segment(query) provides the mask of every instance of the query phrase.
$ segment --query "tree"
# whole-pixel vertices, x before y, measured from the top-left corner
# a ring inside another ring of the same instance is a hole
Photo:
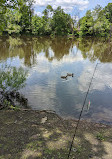
[[[46,20],[49,20],[47,19],[52,18],[53,14],[53,9],[51,5],[47,5],[46,9],[43,11],[45,21]]]
[[[108,3],[108,5],[103,9],[105,10],[103,10],[106,17],[109,21],[111,24],[112,22],[112,3]]]
[[[80,33],[78,33],[82,36],[87,35],[93,35],[93,26],[94,26],[92,14],[91,10],[89,10],[85,13],[87,14],[81,19],[80,20]]]
[[[11,1],[5,0],[0,0],[0,35],[2,33],[6,25],[5,12],[6,14],[7,8],[14,8],[16,3],[16,0],[9,0]]]
[[[54,11],[51,5],[47,5],[46,9],[43,11],[44,17],[43,15],[44,23],[44,30],[43,34],[48,35],[50,35],[52,32],[52,17],[54,13]]]
[[[38,16],[34,14],[33,8],[34,0],[9,0],[11,1],[5,0],[1,0],[0,3],[0,31],[3,32],[10,34],[17,33],[24,34],[28,33],[38,35],[66,35],[71,34],[83,36],[97,36],[95,35],[102,36],[108,36],[111,31],[112,21],[112,3],[109,3],[106,7],[102,9],[101,5],[97,5],[93,11],[89,10],[87,11],[85,16],[80,19],[78,23],[78,26],[74,26],[75,21],[73,20],[69,14],[65,13],[63,9],[60,6],[56,8],[58,9],[53,9],[51,5],[48,5],[44,11],[43,10],[43,15],[42,17],[38,17]]]
[[[33,5],[34,1],[32,0],[18,0],[18,7],[21,15],[20,24],[22,31],[23,32],[31,32],[31,25],[33,13]]]
[[[102,13],[101,14],[102,10],[102,7],[99,5],[97,5],[92,12],[92,14],[94,22],[95,23],[99,17],[100,17]]]
[[[112,22],[112,3],[109,3],[103,10],[100,5],[97,5],[93,11],[89,10],[85,13],[87,14],[79,20],[80,28],[79,34],[82,36],[89,35],[89,36],[93,35],[98,36],[108,36],[110,31],[110,27]]]
[[[72,32],[71,28],[71,24],[72,20],[70,15],[67,14],[63,11],[64,10],[60,8],[62,7],[58,7],[55,11],[54,9],[53,19],[52,24],[53,22],[52,27],[52,29],[55,34],[58,35],[64,35]]]
[[[109,34],[110,24],[109,20],[106,16],[104,9],[102,9],[99,5],[97,6],[96,6],[93,12],[93,16],[96,17],[94,21],[94,31],[95,35],[106,36]]]
[[[7,11],[5,15],[6,22],[7,26],[6,30],[9,34],[16,33],[20,33],[21,31],[21,26],[19,25],[22,14],[19,13],[19,10],[14,9],[14,10],[7,9]]]
[[[112,3],[108,3],[108,4],[104,9],[104,13],[106,17],[110,23],[110,30],[109,28],[110,32],[109,30],[110,34],[110,38],[111,38],[112,30]]]
[[[106,36],[109,34],[110,26],[109,20],[103,15],[100,17],[99,17],[94,26],[94,29],[95,35]]]
[[[33,15],[32,22],[32,33],[35,35],[42,35],[44,32],[44,26],[45,20],[43,18],[36,15],[34,17]]]

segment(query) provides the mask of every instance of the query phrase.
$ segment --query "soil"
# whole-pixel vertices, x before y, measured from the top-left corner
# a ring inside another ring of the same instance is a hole
[[[70,119],[65,120],[60,117],[56,114],[52,112],[46,111],[21,110],[16,111],[12,110],[2,110],[0,113],[0,159],[67,159],[68,154],[71,143],[77,122],[77,120],[68,120]],[[95,123],[84,121],[80,121],[80,122],[73,145],[70,156],[70,159],[91,159],[89,158],[98,159],[112,159],[112,128],[111,126]]]

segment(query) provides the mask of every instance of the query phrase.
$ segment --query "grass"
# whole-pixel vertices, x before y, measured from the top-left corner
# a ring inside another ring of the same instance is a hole
[[[56,114],[52,113],[27,110],[26,111],[22,110],[18,111],[10,110],[0,111],[0,159],[26,159],[30,158],[47,159],[63,159],[67,158],[74,131],[74,125],[78,122],[75,120],[64,120],[57,116]],[[92,155],[95,158],[112,159],[107,156],[112,156],[111,150],[112,148],[112,128],[108,126],[104,126],[93,123],[89,123],[85,121],[80,121],[79,128],[76,137],[73,144],[74,150],[73,148],[71,152],[70,159],[76,158],[77,159],[85,159]],[[44,124],[40,123],[44,117],[48,117]],[[99,140],[103,143],[97,141]],[[106,139],[106,142],[103,141]]]
[[[101,132],[99,132],[96,136],[97,139],[101,141],[104,141],[105,139],[105,137],[103,133]]]

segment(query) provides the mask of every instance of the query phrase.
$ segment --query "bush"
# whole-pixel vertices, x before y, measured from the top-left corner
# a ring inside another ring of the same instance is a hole
[[[10,107],[11,105],[14,106],[14,102],[12,98],[13,95],[14,97],[14,93],[18,91],[19,89],[24,87],[25,85],[25,83],[27,75],[27,71],[25,71],[21,66],[20,68],[12,67],[5,65],[6,66],[2,66],[0,69],[0,96],[1,98],[0,103],[0,107],[2,108],[6,107]]]
[[[0,70],[0,87],[1,91],[7,92],[16,91],[25,86],[26,77],[27,75],[27,71],[23,71],[25,70],[21,67],[19,68],[14,67],[10,67],[5,65],[6,66],[2,66]]]

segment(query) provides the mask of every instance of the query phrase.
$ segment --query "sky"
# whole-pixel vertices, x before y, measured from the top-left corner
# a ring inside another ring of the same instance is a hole
[[[66,13],[71,14],[71,16],[77,15],[79,17],[83,17],[85,14],[87,10],[92,9],[90,10],[94,9],[97,4],[102,5],[100,6],[105,7],[108,3],[112,3],[112,0],[35,0],[34,8],[35,12],[35,14],[39,15],[37,16],[42,16],[42,12],[46,7],[48,4],[52,6],[55,10],[58,6],[61,6],[64,10]]]

